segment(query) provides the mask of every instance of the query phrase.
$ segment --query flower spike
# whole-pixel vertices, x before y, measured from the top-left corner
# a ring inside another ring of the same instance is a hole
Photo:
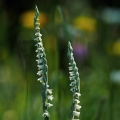
[[[34,32],[35,36],[34,40],[38,43],[35,46],[37,47],[37,51],[36,49],[37,54],[37,58],[36,62],[37,60],[37,64],[38,70],[37,75],[39,75],[38,81],[40,81],[42,85],[42,90],[43,106],[43,112],[44,112],[42,116],[44,117],[44,120],[49,120],[50,114],[49,116],[48,108],[54,105],[50,104],[52,103],[48,103],[53,100],[52,91],[52,89],[49,89],[48,80],[48,69],[46,57],[45,50],[43,46],[40,30],[39,25],[41,24],[38,22],[39,18],[39,11],[37,7],[38,6],[35,6],[35,10],[34,25]]]
[[[80,120],[75,117],[78,117],[80,116],[80,110],[81,106],[78,104],[80,103],[79,96],[81,95],[80,92],[80,80],[79,76],[78,69],[74,60],[73,53],[73,49],[70,42],[68,42],[68,53],[67,53],[69,61],[69,72],[70,76],[69,78],[71,82],[70,84],[71,88],[70,91],[74,92],[73,93],[73,98],[71,107],[70,120]]]

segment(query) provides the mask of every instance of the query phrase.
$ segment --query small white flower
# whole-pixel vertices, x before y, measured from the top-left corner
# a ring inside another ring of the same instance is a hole
[[[75,92],[76,88],[77,87],[72,87],[70,90],[70,91]]]
[[[49,113],[47,112],[45,112],[45,114],[44,112],[42,116],[45,118],[46,116],[49,117]]]
[[[35,56],[39,58],[41,56],[38,54]]]
[[[70,65],[69,70],[73,70],[73,67],[71,66]]]
[[[44,65],[38,65],[36,66],[40,69],[43,69],[44,67]]]
[[[81,102],[77,99],[73,99],[73,103],[79,104]]]
[[[37,75],[42,75],[43,74],[43,70],[41,70],[37,72]]]
[[[44,83],[43,78],[44,77],[39,77],[41,78],[36,79],[42,83]]]
[[[38,50],[37,50],[34,52],[38,52]]]
[[[43,40],[39,37],[38,37],[34,39],[36,41]]]
[[[75,111],[76,110],[80,110],[81,106],[80,106],[76,104],[74,106]]]
[[[71,82],[72,79],[73,80],[75,80],[75,76],[71,76],[69,77]]]
[[[36,48],[40,51],[43,51],[43,48],[41,47]]]
[[[46,105],[49,109],[52,105],[53,107],[53,104],[47,103],[46,104]]]
[[[80,116],[80,112],[74,111],[73,112],[73,116],[75,116],[79,117]]]
[[[50,94],[52,94],[52,89],[47,89],[47,92]]]
[[[35,36],[39,36],[38,37],[43,35],[37,32],[36,34],[35,32]]]
[[[38,64],[42,63],[43,61],[43,59],[40,59],[36,60]],[[37,56],[40,56],[40,54],[37,54]],[[39,67],[41,65],[36,65]]]
[[[37,56],[39,61],[39,58],[43,56],[43,53],[38,52],[36,56],[36,58]],[[41,58],[40,60],[42,60]]]
[[[43,77],[41,77],[36,80],[40,81],[43,80]]]
[[[52,101],[53,100],[53,96],[52,95],[48,95],[47,98],[48,99]]]
[[[41,24],[37,22],[37,23],[34,24],[37,26],[39,26]]]
[[[76,81],[72,81],[74,82],[71,82],[70,86],[74,86],[76,83]]]
[[[72,72],[69,72],[70,76],[73,76],[74,74],[73,70]]]
[[[73,98],[74,97],[80,98],[78,97],[82,95],[81,94],[76,92],[76,93],[73,94]]]

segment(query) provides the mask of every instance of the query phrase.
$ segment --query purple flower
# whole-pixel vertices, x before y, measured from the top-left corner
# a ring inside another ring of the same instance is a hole
[[[76,56],[78,58],[82,58],[83,59],[87,57],[88,53],[87,47],[83,44],[78,42],[77,43],[73,43],[73,52],[74,56]]]

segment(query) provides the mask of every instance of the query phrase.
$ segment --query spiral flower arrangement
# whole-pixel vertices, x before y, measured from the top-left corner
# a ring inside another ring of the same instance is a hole
[[[74,60],[73,53],[72,54],[73,50],[70,42],[68,42],[68,52],[67,56],[68,54],[69,64],[69,72],[70,76],[69,78],[71,82],[70,84],[71,88],[70,91],[74,92],[73,93],[73,98],[71,108],[70,116],[70,120],[80,120],[76,118],[79,117],[80,115],[80,110],[81,106],[79,105],[80,101],[79,98],[81,94],[80,93],[80,80],[79,76],[78,69]]]
[[[38,70],[37,75],[39,75],[38,81],[40,81],[42,85],[42,90],[43,106],[43,112],[44,112],[42,116],[44,117],[44,120],[49,120],[50,116],[48,110],[49,107],[54,106],[50,103],[48,102],[53,100],[52,89],[49,89],[48,80],[48,68],[47,63],[46,56],[42,41],[41,36],[42,36],[40,32],[40,28],[39,27],[40,23],[38,22],[39,18],[39,12],[37,6],[35,6],[35,11],[34,24],[34,28],[35,36],[34,40],[38,43],[35,45],[37,48],[36,53],[37,51],[37,57],[36,55],[37,59],[37,64]]]

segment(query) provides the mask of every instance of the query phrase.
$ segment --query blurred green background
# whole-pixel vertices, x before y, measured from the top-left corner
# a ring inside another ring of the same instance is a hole
[[[0,120],[42,120],[42,108],[41,85],[37,80],[37,68],[35,48],[33,23],[35,11],[34,10],[35,5],[38,6],[40,13],[39,20],[41,29],[43,44],[45,48],[47,57],[49,71],[48,74],[50,88],[53,89],[54,100],[53,101],[54,106],[49,109],[51,120],[69,120],[69,116],[72,99],[72,95],[69,84],[70,84],[68,70],[67,47],[68,40],[72,42],[74,57],[79,70],[81,80],[80,83],[81,90],[80,105],[82,106],[80,118],[82,120],[120,120],[120,0],[112,0],[108,1],[101,0],[97,1],[93,0],[45,0],[36,0],[32,1],[24,0],[1,0],[0,3]]]

